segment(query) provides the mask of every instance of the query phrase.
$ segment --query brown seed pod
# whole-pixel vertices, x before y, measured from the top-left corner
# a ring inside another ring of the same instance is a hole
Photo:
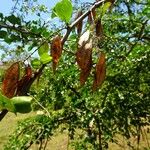
[[[14,95],[16,91],[19,78],[19,73],[20,69],[19,66],[19,62],[15,62],[17,63],[14,63],[7,69],[5,73],[3,82],[2,83],[2,94],[8,97],[8,98],[12,98]]]
[[[90,73],[92,66],[92,40],[91,40],[85,44],[83,43],[85,42],[82,43],[83,45],[79,47],[76,53],[76,60],[79,67],[81,71],[80,74],[80,81],[81,85],[84,85]]]
[[[103,27],[101,21],[101,19],[98,19],[96,22],[96,36],[102,38],[103,36]]]
[[[60,57],[62,53],[62,48],[61,37],[57,35],[57,36],[53,38],[51,45],[51,53],[53,64],[53,70],[55,73],[57,65]]]
[[[76,26],[78,35],[80,36],[82,31],[83,21],[81,20]],[[76,17],[74,18],[78,19],[83,13],[82,10],[79,10],[77,13]]]
[[[28,85],[32,76],[32,70],[29,64],[28,66],[26,66],[25,70],[25,74],[24,75],[21,79],[20,81],[19,79],[17,90],[16,95],[26,95],[27,93],[27,91]]]
[[[105,58],[105,54],[102,52],[99,57],[98,63],[96,64],[95,75],[95,76],[92,89],[93,89],[93,91],[97,90],[97,88],[101,86],[103,84],[106,74],[106,64],[105,60],[106,62]]]

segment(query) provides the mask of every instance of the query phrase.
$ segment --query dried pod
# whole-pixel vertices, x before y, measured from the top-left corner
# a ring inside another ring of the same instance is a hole
[[[96,36],[102,38],[103,36],[103,27],[101,21],[101,19],[98,19],[96,22]]]
[[[2,94],[8,97],[8,98],[12,98],[14,95],[16,91],[19,78],[19,68],[20,70],[19,66],[19,62],[15,62],[17,63],[13,63],[6,71],[3,82],[2,83]]]
[[[96,65],[95,74],[95,78],[93,84],[93,88],[92,88],[94,92],[99,86],[101,86],[104,81],[106,74],[106,68],[105,55],[106,54],[102,53],[101,54],[99,57],[98,63]]]
[[[76,53],[76,59],[77,63],[81,70],[83,70],[87,68],[88,68],[89,65],[91,60],[92,50],[92,41],[90,41],[90,42],[86,44],[79,48],[78,47],[78,51]]]
[[[28,86],[27,86],[29,83],[32,76],[32,70],[30,66],[31,65],[26,66],[25,70],[25,74],[24,75],[21,79],[20,81],[19,79],[18,86],[17,90],[16,95],[26,95],[27,94],[27,90]]]
[[[53,38],[51,45],[51,54],[53,61],[52,59],[53,63],[53,71],[55,72],[59,59],[62,53],[62,48],[61,37],[57,35],[57,36]]]
[[[83,21],[81,20],[76,26],[78,35],[80,36],[82,31]],[[83,10],[79,10],[77,13],[76,19],[77,19],[83,14],[82,11]]]
[[[87,31],[83,33],[81,37],[79,39],[78,43],[78,47],[83,47],[87,42],[88,44],[88,42],[90,38],[90,31],[88,29]]]
[[[91,12],[92,16],[92,17],[94,20],[95,22],[96,18],[96,9],[94,7]]]
[[[93,18],[91,12],[90,12],[88,16],[88,23],[91,25],[93,22]]]
[[[76,53],[76,60],[78,65],[81,70],[80,75],[80,81],[81,85],[85,85],[84,84],[88,77],[90,73],[92,66],[92,40],[91,40],[85,44],[83,43],[84,44],[80,47],[79,47],[77,52]]]
[[[88,67],[83,70],[81,70],[80,75],[80,83],[82,87],[85,83],[87,79],[90,74],[92,67],[92,57],[90,57]]]

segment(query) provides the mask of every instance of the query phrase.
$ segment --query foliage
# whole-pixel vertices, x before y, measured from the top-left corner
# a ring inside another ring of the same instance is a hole
[[[68,0],[62,0],[53,8],[53,13],[62,20],[62,27],[50,27],[48,23],[42,22],[40,16],[38,21],[26,21],[24,17],[20,17],[15,15],[5,16],[1,13],[0,32],[0,38],[9,44],[14,43],[22,49],[19,53],[23,54],[27,52],[28,56],[23,59],[31,62],[34,79],[30,84],[36,79],[40,77],[39,87],[33,86],[25,92],[34,97],[34,101],[33,105],[34,109],[43,109],[44,115],[28,119],[21,123],[16,131],[12,136],[5,149],[13,149],[18,147],[22,149],[28,149],[34,142],[39,142],[41,149],[44,141],[55,133],[55,129],[61,124],[65,125],[73,144],[74,149],[107,149],[109,146],[109,142],[116,142],[115,137],[116,134],[121,134],[127,139],[137,136],[137,147],[139,148],[141,129],[149,124],[150,102],[149,104],[150,86],[150,69],[149,24],[149,15],[148,8],[150,5],[149,0],[139,1],[130,0],[130,1],[123,0],[113,3],[113,1],[101,2],[99,1],[92,4],[84,3],[81,15],[77,17],[74,22],[70,17],[76,15],[76,9],[72,10],[72,3]],[[58,64],[54,74],[50,66],[54,62]],[[78,129],[84,131],[79,137],[75,136]],[[61,11],[69,7],[68,14]],[[39,56],[35,58],[33,54],[38,51]],[[59,35],[58,44],[53,44]],[[49,47],[51,50],[52,59],[49,55]],[[80,24],[80,32],[75,30],[75,26],[79,31],[79,22]],[[93,20],[87,21],[88,16]],[[58,60],[55,62],[54,53]],[[89,36],[82,36],[89,32]],[[127,144],[132,148],[132,143]],[[86,32],[82,32],[81,28],[83,28]],[[45,14],[50,14],[46,10]],[[81,78],[84,82],[79,81]],[[88,51],[90,55],[86,55]],[[84,18],[84,23],[81,24]],[[79,140],[76,142],[76,137]],[[92,47],[92,54],[90,53]],[[14,51],[17,53],[17,49]],[[15,18],[16,22],[13,21]]]

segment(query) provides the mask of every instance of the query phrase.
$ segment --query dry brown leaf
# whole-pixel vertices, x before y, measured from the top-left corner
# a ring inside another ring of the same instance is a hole
[[[103,36],[103,27],[101,21],[101,19],[98,19],[96,22],[96,36],[102,38]]]
[[[53,70],[55,73],[57,65],[60,57],[62,53],[62,48],[61,37],[57,35],[57,36],[53,38],[51,45],[51,53],[53,64]]]
[[[93,88],[92,86],[93,91],[97,90],[97,88],[101,86],[104,81],[106,74],[106,64],[105,60],[106,62],[105,58],[105,54],[103,53],[101,53],[101,55],[99,57],[98,63],[96,65],[95,74],[95,78],[93,84]]]
[[[82,31],[83,21],[81,20],[76,26],[78,35],[80,36]],[[77,19],[83,14],[82,11],[83,10],[79,10],[77,13],[76,19]]]
[[[2,83],[2,94],[8,97],[8,98],[12,98],[14,95],[16,91],[19,78],[19,62],[15,62],[17,63],[13,63],[6,71],[3,82]]]

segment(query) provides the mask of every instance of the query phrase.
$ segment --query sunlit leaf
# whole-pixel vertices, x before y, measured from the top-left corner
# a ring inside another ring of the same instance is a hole
[[[15,108],[13,104],[10,100],[10,99],[0,93],[0,110],[6,109],[7,110],[11,112],[15,112]]]
[[[39,68],[40,64],[41,66],[41,61],[39,59],[35,58],[35,59],[31,61],[31,63],[32,67],[37,68]]]
[[[41,55],[40,59],[43,64],[47,64],[48,63],[52,60],[52,57],[46,53],[42,54],[44,55]]]
[[[67,22],[65,23],[69,23],[72,13],[73,9],[72,4],[70,0],[61,0],[61,1],[57,3],[53,9],[52,16],[53,17],[55,17],[57,15],[61,20]]]
[[[40,55],[41,57],[44,53],[48,53],[49,49],[49,45],[46,41],[38,50],[39,57]]]
[[[107,11],[110,7],[112,4],[111,2],[106,2],[105,4],[104,2],[104,6],[103,4],[98,10],[99,15],[100,13],[100,18],[101,18],[105,15]]]

